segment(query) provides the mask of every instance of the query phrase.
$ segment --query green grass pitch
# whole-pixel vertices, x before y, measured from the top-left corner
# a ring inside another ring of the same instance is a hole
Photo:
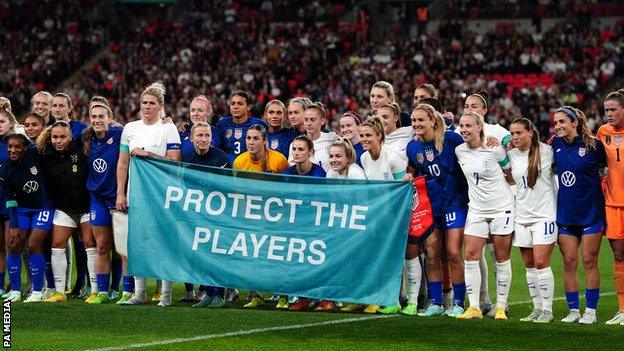
[[[52,304],[33,304],[13,303],[12,308],[12,348],[18,350],[117,350],[138,349],[161,350],[323,350],[327,349],[360,350],[466,349],[475,350],[530,350],[534,349],[563,350],[591,349],[596,350],[616,350],[621,348],[624,337],[624,326],[604,326],[605,321],[612,317],[617,310],[612,278],[612,252],[604,239],[600,257],[602,295],[598,307],[598,323],[594,325],[568,325],[558,322],[567,312],[562,285],[562,259],[557,247],[554,251],[552,264],[556,281],[555,322],[545,325],[521,322],[517,320],[530,312],[531,304],[526,287],[525,274],[517,248],[514,248],[512,289],[510,295],[510,319],[506,321],[495,321],[491,319],[463,321],[442,317],[433,318],[335,313],[298,313],[279,311],[268,308],[257,310],[243,310],[239,304],[223,309],[195,309],[186,304],[176,303],[170,308],[163,309],[152,306],[123,307],[114,305],[89,306],[79,299],[71,299],[68,303]],[[184,286],[180,283],[175,285],[174,302],[181,296]],[[495,297],[495,289],[490,278],[490,293]],[[583,290],[581,304],[584,309]]]

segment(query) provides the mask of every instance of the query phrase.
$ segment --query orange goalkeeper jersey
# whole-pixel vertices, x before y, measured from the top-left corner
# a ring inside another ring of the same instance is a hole
[[[606,180],[605,194],[606,206],[624,207],[624,129],[616,131],[613,126],[606,124],[600,127],[597,133],[596,137],[601,140],[604,146],[607,157],[607,166],[608,168]]]

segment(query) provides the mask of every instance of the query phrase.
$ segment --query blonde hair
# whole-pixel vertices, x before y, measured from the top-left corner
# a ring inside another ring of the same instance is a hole
[[[39,95],[43,95],[47,97],[50,102],[51,102],[52,98],[53,98],[52,94],[46,91],[40,91],[36,93],[32,96],[30,103],[31,101],[31,106],[34,102],[35,98]]]
[[[385,134],[383,126],[383,123],[380,117],[376,115],[374,115],[361,124],[361,127],[367,126],[369,127],[378,134],[381,138],[381,143],[383,143],[385,139]]]
[[[480,134],[479,135],[481,142],[485,142],[484,122],[484,118],[481,114],[474,112],[470,111],[472,112],[465,112],[460,118],[460,119],[464,117],[465,116],[470,116],[474,118],[476,122],[481,128]]]
[[[347,170],[348,172],[348,168],[356,161],[356,152],[350,140],[346,138],[342,137],[334,141],[327,149],[328,153],[332,146],[333,147],[341,147],[345,150],[345,155],[348,161]]]
[[[265,120],[266,120],[266,117],[264,117],[267,113],[268,109],[271,105],[277,105],[282,111],[284,116],[286,115],[286,107],[283,102],[277,99],[273,99],[268,102],[265,106],[263,116]],[[284,117],[282,119],[281,127],[284,127],[284,125],[286,118]]]
[[[17,123],[17,121],[15,117],[11,111],[6,109],[0,108],[0,114],[5,116],[9,121],[11,125],[11,128],[8,134],[11,134],[15,132],[15,126]]]
[[[391,102],[395,102],[396,101],[394,93],[394,89],[392,85],[389,82],[385,81],[379,81],[375,83],[374,83],[371,89],[372,91],[372,88],[379,88],[384,90],[388,96],[388,97]]]
[[[12,112],[12,108],[10,100],[7,98],[2,96],[1,98],[0,96],[0,109]]]
[[[150,95],[156,97],[157,100],[159,104],[164,106],[164,96],[166,92],[166,90],[164,86],[161,82],[155,82],[146,87],[145,89],[141,94],[140,99],[141,97],[141,101],[145,95]]]
[[[211,131],[211,125],[205,122],[197,122],[199,123],[195,123],[191,128],[190,133],[191,139],[194,135],[194,133],[197,128],[201,127],[205,127],[209,130]]]
[[[421,103],[414,108],[412,112],[419,110],[424,111],[431,120],[434,121],[434,145],[438,153],[442,153],[443,150],[446,127],[444,120],[440,113],[432,106],[428,104]]]

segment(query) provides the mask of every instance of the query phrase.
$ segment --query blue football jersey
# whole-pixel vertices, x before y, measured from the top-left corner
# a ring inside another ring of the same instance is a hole
[[[466,209],[468,205],[468,187],[455,153],[455,148],[464,142],[460,135],[450,131],[445,131],[444,138],[443,149],[441,153],[436,150],[434,141],[427,142],[423,142],[419,140],[413,140],[409,142],[406,148],[406,153],[411,165],[417,169],[419,174],[425,176],[427,189],[432,205],[433,215],[438,216],[450,212]]]
[[[267,137],[268,141],[269,148],[270,148],[281,153],[288,159],[289,153],[289,149],[292,142],[297,135],[294,130],[286,128],[282,128],[281,130],[273,133],[269,132]]]
[[[89,173],[87,183],[87,189],[96,195],[108,198],[115,198],[117,189],[116,172],[117,163],[119,155],[121,135],[124,127],[109,127],[109,129],[104,137],[99,140],[94,133],[90,143],[90,151],[87,160],[89,167]]]
[[[604,198],[602,191],[599,170],[606,166],[606,157],[603,144],[596,138],[596,149],[591,149],[586,145],[581,137],[576,137],[570,145],[563,138],[555,137],[552,143],[554,158],[559,185],[557,197],[557,222],[562,225],[576,225],[589,226],[605,219]]]
[[[246,151],[246,144],[245,140],[247,131],[250,126],[257,124],[263,125],[268,131],[268,126],[263,120],[253,117],[248,118],[246,122],[239,124],[234,122],[232,116],[226,116],[221,118],[213,129],[212,140],[212,145],[222,150],[226,153],[231,164],[232,164],[235,158]]]

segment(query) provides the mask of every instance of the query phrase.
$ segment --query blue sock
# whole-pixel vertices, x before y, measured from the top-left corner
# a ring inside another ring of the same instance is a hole
[[[597,289],[586,289],[585,293],[586,299],[586,306],[587,308],[596,309],[599,298],[600,292],[600,288],[595,288]]]
[[[443,285],[441,281],[438,281],[434,282],[427,282],[427,287],[428,291],[430,294],[433,304],[440,305],[444,304],[443,303],[442,290]]]
[[[113,258],[111,261],[111,282],[110,289],[117,291],[119,291],[119,287],[122,275],[122,263],[121,258],[116,257],[118,258]]]
[[[44,248],[45,266],[45,277],[47,285],[49,289],[55,290],[55,286],[54,277],[51,264],[51,247],[46,247],[48,248]]]
[[[96,274],[97,284],[99,292],[108,292],[108,291],[110,284],[110,274],[106,273],[102,274]]]
[[[189,283],[184,283],[185,287],[185,291],[188,292],[192,292],[194,288],[193,284]]]
[[[74,240],[74,250],[76,273],[76,278],[77,276],[75,287],[74,289],[78,288],[79,289],[85,286],[85,278],[88,274],[87,267],[87,260],[85,248],[84,243],[80,240]]]
[[[575,291],[571,292],[566,292],[566,298],[568,305],[569,309],[579,309],[579,293],[578,291]]]
[[[454,302],[457,305],[463,308],[465,304],[466,284],[464,283],[460,283],[462,284],[453,284]]]
[[[4,290],[5,282],[5,271],[1,271],[3,272],[0,272],[0,282],[2,285],[0,286],[0,290]]]
[[[130,292],[130,293],[134,292],[134,277],[132,276],[123,276],[123,291],[126,292]]]
[[[29,262],[33,284],[33,291],[42,291],[43,286],[44,282],[45,268],[45,259],[43,253],[38,253],[36,254],[31,254],[30,257],[30,262]]]
[[[7,268],[9,275],[11,286],[11,290],[16,291],[20,291],[21,280],[21,276],[22,258],[20,254],[9,253],[7,257]]]

